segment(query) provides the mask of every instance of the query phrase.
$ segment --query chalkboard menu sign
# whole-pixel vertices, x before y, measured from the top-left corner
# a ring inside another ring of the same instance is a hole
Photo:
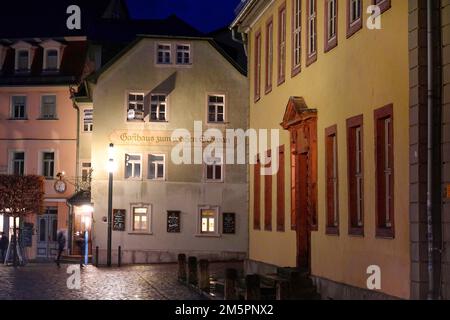
[[[236,232],[236,214],[234,213],[223,213],[223,234],[235,234]]]
[[[180,233],[181,231],[181,212],[179,211],[168,211],[167,222],[167,232],[170,233]]]
[[[113,210],[113,230],[116,231],[122,232],[126,231],[126,223],[125,225],[126,219],[126,210],[121,210],[115,209],[117,210]]]
[[[32,247],[32,241],[33,231],[34,225],[31,223],[24,223],[21,234],[20,233],[21,238],[20,240],[22,247]]]

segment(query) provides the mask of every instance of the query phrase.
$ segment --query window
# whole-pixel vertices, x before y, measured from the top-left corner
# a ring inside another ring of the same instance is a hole
[[[167,96],[165,95],[152,95],[151,98],[151,110],[150,121],[166,121],[167,119]]]
[[[256,34],[255,39],[255,66],[254,71],[255,69],[254,76],[254,96],[255,102],[259,100],[260,99],[261,73],[261,33],[259,30]]]
[[[92,132],[93,130],[93,109],[86,109],[84,110],[83,125],[83,132]]]
[[[220,158],[209,158],[206,165],[206,177],[207,181],[222,181],[223,179],[223,168],[222,159]]]
[[[200,211],[201,234],[217,234],[218,232],[218,208],[201,208]]]
[[[308,24],[307,33],[308,37],[307,42],[307,52],[308,52],[306,65],[308,66],[317,60],[317,9],[317,5],[316,0],[308,0]]]
[[[362,1],[360,0],[347,0],[347,15],[348,19],[347,24],[347,38],[351,37],[354,34],[359,30],[362,29]]]
[[[338,0],[326,0],[325,5],[325,19],[326,23],[325,46],[325,53],[337,46],[337,37],[338,39],[337,30],[337,20]]]
[[[25,171],[25,153],[23,152],[14,152],[12,155],[12,174],[18,176],[23,176]]]
[[[55,71],[59,69],[59,56],[58,50],[54,49],[50,49],[45,51],[45,70],[50,71]]]
[[[55,167],[55,153],[53,152],[44,152],[43,155],[43,168],[42,172],[43,176],[47,179],[54,179]]]
[[[260,230],[261,228],[261,213],[260,211],[261,207],[260,201],[261,203],[261,167],[260,163],[259,158],[259,156],[257,162],[254,166],[254,175],[253,179],[254,179],[253,197],[253,201],[254,209],[253,207],[254,221],[254,230]]]
[[[157,48],[157,63],[160,64],[170,64],[172,63],[171,58],[171,45],[169,44],[159,44]]]
[[[153,180],[165,180],[165,155],[155,155],[151,154],[150,156],[149,154],[148,167],[148,179]]]
[[[361,115],[347,120],[347,133],[348,155],[348,167],[349,211],[349,234],[354,235],[364,235],[364,183],[363,160],[363,116]]]
[[[378,5],[380,8],[382,14],[384,12],[391,8],[391,0],[373,0],[373,4],[376,5]]]
[[[89,162],[83,162],[81,166],[81,172],[82,182],[89,182],[91,181],[92,171],[92,164]]]
[[[376,235],[379,237],[393,238],[395,236],[394,229],[394,157],[393,134],[393,106],[390,105],[375,111],[376,149],[376,206],[377,230]]]
[[[278,85],[282,84],[285,80],[286,60],[286,5],[285,3],[279,8],[278,23],[278,62]]]
[[[223,95],[209,95],[208,98],[208,122],[211,123],[224,123],[225,119],[225,96]]]
[[[29,51],[27,50],[18,50],[17,55],[16,70],[19,71],[29,71],[30,67],[30,62]]]
[[[301,40],[301,24],[302,22],[301,17],[302,9],[301,11],[302,0],[293,0],[293,18],[292,25],[293,29],[292,40],[292,76],[294,76],[300,72],[301,68],[301,51],[302,47]]]
[[[327,234],[332,234],[336,235],[339,234],[339,220],[338,189],[338,162],[337,157],[338,153],[337,148],[337,126],[334,126],[326,129],[326,171],[327,191],[326,195],[327,221],[327,226],[326,230]]]
[[[279,170],[277,174],[277,231],[281,232],[285,232],[285,150],[283,145],[279,149]]]
[[[27,115],[26,113],[27,97],[25,96],[13,96],[12,99],[12,103],[11,118],[15,120],[26,120]]]
[[[125,179],[141,179],[142,177],[142,159],[141,155],[136,155],[126,154],[125,157]]]
[[[132,231],[137,233],[148,232],[150,231],[149,207],[133,207],[132,210]]]
[[[265,184],[264,189],[264,230],[267,231],[272,231],[272,175],[266,175],[265,174],[264,179]],[[267,153],[267,156],[270,160],[271,154],[270,149]],[[271,164],[272,163],[270,163],[266,166],[270,168]]]
[[[57,115],[56,114],[56,96],[54,95],[46,95],[41,97],[41,118],[44,119],[56,119]]]
[[[191,49],[190,45],[177,45],[177,64],[180,65],[190,65],[191,63]]]
[[[144,119],[144,96],[146,96],[142,93],[130,93],[128,96],[128,119],[129,121],[138,120],[143,121]]]
[[[270,92],[272,90],[273,72],[273,18],[270,18],[270,19],[267,24],[266,29],[266,82],[265,89],[266,94]]]

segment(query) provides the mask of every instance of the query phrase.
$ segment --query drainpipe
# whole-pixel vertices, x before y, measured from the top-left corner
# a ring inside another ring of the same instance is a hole
[[[232,33],[232,40],[243,45],[245,53],[248,57],[247,39],[247,34],[245,33],[240,33],[241,35],[241,39],[237,37],[237,32],[236,27],[231,29]]]
[[[434,272],[434,242],[433,219],[433,199],[434,195],[433,191],[434,181],[433,175],[434,145],[433,120],[434,111],[433,107],[434,101],[434,83],[433,78],[434,74],[433,70],[434,64],[434,45],[433,41],[434,39],[433,20],[434,0],[427,0],[427,68],[428,88],[427,92],[428,106],[427,133],[428,137],[427,148],[427,218],[428,262],[428,300],[433,300],[435,297]]]

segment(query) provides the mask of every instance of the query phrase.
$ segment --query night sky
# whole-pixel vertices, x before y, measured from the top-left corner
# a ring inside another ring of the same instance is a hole
[[[132,17],[138,19],[151,19],[164,18],[171,14],[175,14],[199,30],[205,32],[209,32],[219,28],[230,24],[234,17],[234,11],[241,0],[128,0],[128,2]]]

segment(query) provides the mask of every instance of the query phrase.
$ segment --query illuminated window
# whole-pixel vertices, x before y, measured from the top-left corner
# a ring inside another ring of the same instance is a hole
[[[218,208],[202,208],[200,211],[201,229],[201,233],[204,234],[217,234],[218,232]]]
[[[45,70],[51,71],[55,71],[59,69],[59,57],[58,50],[54,49],[50,49],[46,51],[45,62]]]
[[[133,227],[133,231],[136,232],[149,232],[150,228],[149,209],[148,207],[133,207],[132,215]]]
[[[142,159],[141,155],[136,155],[126,154],[125,157],[125,179],[141,179],[142,177]]]
[[[223,123],[225,120],[225,96],[223,95],[212,95],[208,96],[208,122],[211,123]]]
[[[144,119],[144,96],[146,96],[142,93],[129,93],[128,96],[128,121],[132,121],[137,120],[143,121]]]
[[[151,154],[150,156],[149,154],[148,171],[148,179],[153,180],[164,180],[165,178],[165,155],[157,155]]]
[[[92,164],[89,162],[83,162],[81,166],[81,170],[82,182],[90,182],[92,173]]]
[[[57,118],[56,109],[56,96],[54,95],[46,95],[41,97],[41,118],[44,119],[55,119]]]
[[[222,159],[220,158],[209,158],[206,165],[206,177],[207,181],[223,181],[223,168]]]
[[[53,152],[44,152],[43,155],[43,164],[42,162],[43,167],[42,171],[43,175],[46,179],[53,179],[55,174],[55,153]]]
[[[86,109],[84,110],[83,125],[83,132],[92,132],[93,130],[93,109]]]
[[[23,152],[14,152],[12,156],[12,171],[13,175],[19,176],[23,176],[24,175],[25,167],[25,153]]]

